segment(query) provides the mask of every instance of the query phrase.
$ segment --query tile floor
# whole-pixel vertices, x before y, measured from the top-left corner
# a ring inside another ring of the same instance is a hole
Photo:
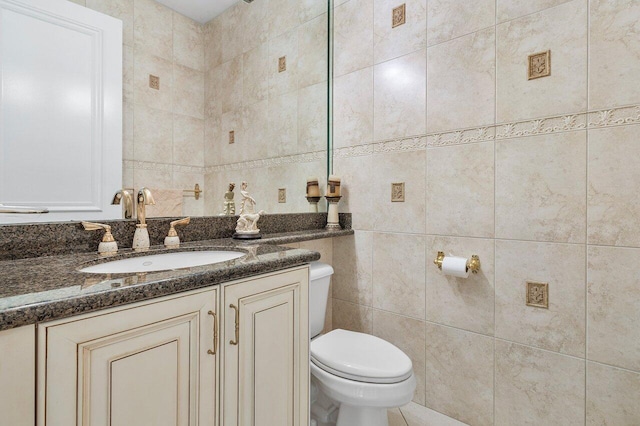
[[[412,402],[402,407],[388,411],[389,426],[465,426],[466,424],[415,403]]]

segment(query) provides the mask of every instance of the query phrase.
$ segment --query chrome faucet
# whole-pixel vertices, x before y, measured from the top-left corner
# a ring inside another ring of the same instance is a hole
[[[155,202],[150,190],[144,186],[138,191],[137,198],[137,218],[139,223],[137,224],[133,239],[132,248],[137,251],[146,251],[150,246],[149,234],[147,228],[145,206],[148,205],[154,205]]]
[[[125,189],[120,189],[115,195],[112,201],[112,205],[120,205],[123,200],[124,216],[125,219],[132,219],[134,212],[134,207],[132,191]]]

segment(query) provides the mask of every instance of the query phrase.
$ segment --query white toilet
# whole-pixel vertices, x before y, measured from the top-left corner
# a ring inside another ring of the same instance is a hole
[[[311,362],[311,426],[388,426],[387,409],[404,405],[410,402],[415,391],[416,383],[411,361],[407,355],[391,343],[371,335],[338,329],[320,336],[324,323],[329,286],[333,268],[329,265],[314,261],[310,267],[310,328],[311,342],[310,346]]]

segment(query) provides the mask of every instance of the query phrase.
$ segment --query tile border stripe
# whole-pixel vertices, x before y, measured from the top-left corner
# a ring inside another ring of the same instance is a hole
[[[406,137],[366,144],[333,149],[333,158],[346,158],[370,155],[378,153],[391,153],[420,151],[426,149],[524,137],[632,124],[640,124],[640,104],[580,113],[562,115],[500,124]],[[168,172],[205,174],[226,171],[234,171],[269,167],[288,164],[324,161],[327,155],[323,150],[314,152],[205,167],[192,166],[129,160],[123,160],[123,168],[127,169],[150,170]]]
[[[368,144],[334,149],[333,154],[335,158],[345,158],[382,153],[417,151],[425,149],[524,137],[600,128],[623,125],[640,124],[640,105],[631,105],[608,109],[598,110],[582,113],[568,114],[535,119],[455,130],[446,132],[430,133]]]
[[[326,157],[326,151],[318,151],[307,153],[263,159],[214,166],[204,167],[205,173],[212,173],[224,171],[231,171],[262,168],[282,165],[286,164],[305,163],[317,161],[325,161]]]

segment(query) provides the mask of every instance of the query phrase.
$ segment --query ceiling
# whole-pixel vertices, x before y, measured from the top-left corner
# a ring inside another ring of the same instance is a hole
[[[205,23],[221,13],[234,4],[238,2],[238,0],[155,0],[158,2],[200,23]]]

